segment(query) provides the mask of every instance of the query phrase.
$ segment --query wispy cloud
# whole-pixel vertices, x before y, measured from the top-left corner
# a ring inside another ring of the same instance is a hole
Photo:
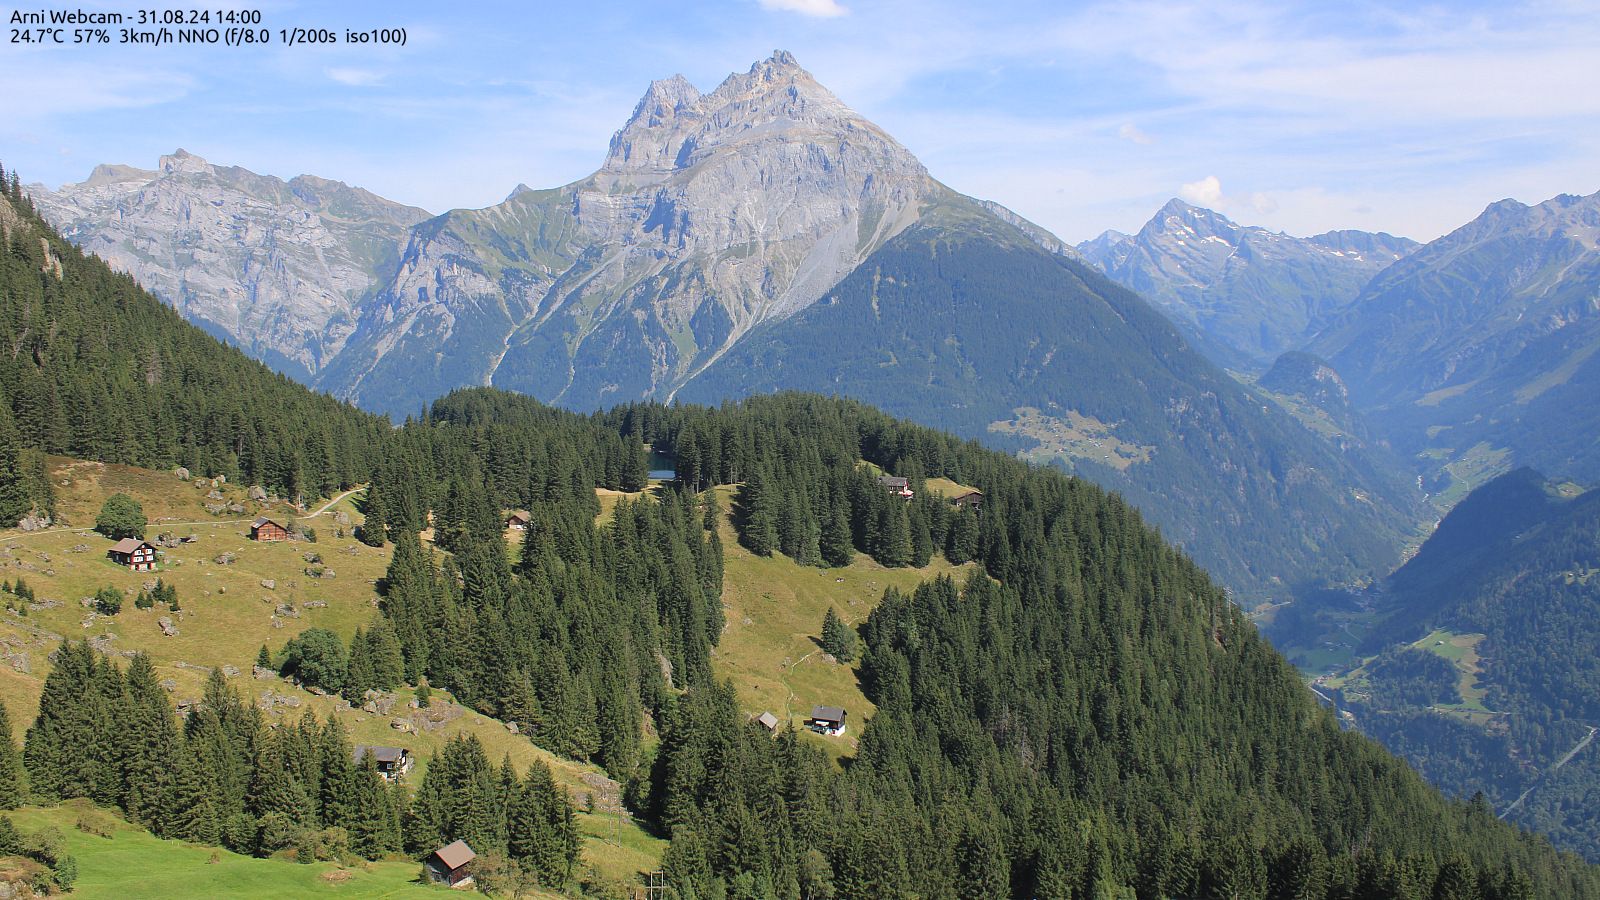
[[[1153,143],[1153,138],[1132,123],[1124,123],[1118,129],[1118,136],[1123,139],[1141,145],[1149,145]]]
[[[366,69],[337,67],[327,69],[326,73],[329,78],[338,83],[355,87],[369,87],[383,83],[385,77],[383,73]]]
[[[847,15],[849,11],[834,0],[758,0],[763,9],[798,13],[807,16],[822,18],[832,18]]]

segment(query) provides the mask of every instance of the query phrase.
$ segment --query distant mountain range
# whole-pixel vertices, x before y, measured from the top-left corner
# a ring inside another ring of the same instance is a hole
[[[1241,226],[1221,214],[1173,199],[1160,209],[1135,236],[1109,231],[1076,247],[1083,257],[1113,280],[1141,294],[1169,316],[1210,358],[1229,368],[1260,372],[1286,351],[1300,348],[1324,325],[1347,308],[1373,276],[1417,248],[1417,242],[1381,233],[1339,230],[1301,239],[1255,226]]]
[[[1376,276],[1344,313],[1309,343],[1310,349],[1329,360],[1349,383],[1352,401],[1398,449],[1413,457],[1434,491],[1459,491],[1482,481],[1485,476],[1521,464],[1590,483],[1600,479],[1600,291],[1600,195],[1582,197],[1563,195],[1531,207],[1509,200],[1492,204],[1477,219],[1420,249]]]
[[[68,238],[130,274],[192,321],[301,381],[310,381],[340,352],[355,329],[360,307],[391,274],[410,227],[428,218],[428,213],[334,181],[305,175],[286,181],[235,167],[213,165],[180,149],[161,158],[155,171],[120,165],[99,165],[83,183],[65,185],[53,192],[34,185],[29,191],[45,217]]]
[[[316,385],[375,410],[407,414],[454,387],[488,383],[582,410],[640,398],[716,400],[755,391],[807,388],[860,397],[901,414],[1065,466],[1120,491],[1245,598],[1284,596],[1295,584],[1363,578],[1386,570],[1420,513],[1415,489],[1357,452],[1323,439],[1204,360],[1149,304],[1079,262],[1077,251],[1007,209],[958,194],[936,181],[908,150],[818,84],[789,54],[780,51],[704,94],[679,76],[652,84],[593,175],[562,188],[517,190],[493,208],[450,212],[413,223],[384,252],[359,253],[366,234],[345,231],[349,302],[281,342],[322,340],[309,362],[291,370],[240,321],[230,338]],[[175,278],[152,286],[190,315],[207,322],[198,286],[215,284],[216,305],[251,296],[264,314],[273,303],[242,281],[263,263],[237,251],[238,234],[289,228],[313,215],[288,191],[277,206],[251,207],[273,225],[183,231],[169,216],[141,221],[149,204],[92,205],[79,184],[39,198],[47,216],[99,208],[104,222],[71,221],[72,237],[87,246],[121,247],[127,234],[178,229],[192,256],[173,253]],[[188,224],[235,196],[219,176],[155,179],[162,190],[190,189]],[[293,302],[281,301],[275,321],[296,318]],[[383,228],[402,215],[385,207]]]

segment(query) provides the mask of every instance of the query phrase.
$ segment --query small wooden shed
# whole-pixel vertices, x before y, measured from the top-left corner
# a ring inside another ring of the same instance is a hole
[[[430,879],[435,882],[453,887],[464,887],[472,883],[472,876],[467,868],[477,855],[464,840],[458,840],[436,850],[427,858],[424,865]]]
[[[250,536],[252,540],[269,542],[289,540],[289,532],[285,527],[267,517],[261,516],[250,525]]]
[[[506,528],[521,531],[526,530],[531,520],[529,514],[519,510],[510,512],[506,519]]]

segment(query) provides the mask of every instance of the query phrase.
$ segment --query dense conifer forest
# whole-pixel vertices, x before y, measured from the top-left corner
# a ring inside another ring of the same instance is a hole
[[[888,416],[855,402],[790,393],[716,407],[632,405],[585,417],[487,389],[457,391],[398,428],[286,382],[192,329],[128,282],[44,231],[23,205],[8,220],[2,383],[21,449],[217,471],[312,494],[367,477],[365,541],[395,548],[380,591],[380,619],[345,651],[343,679],[427,681],[565,756],[597,761],[624,783],[626,803],[671,842],[662,867],[678,898],[979,897],[1600,898],[1600,873],[1499,822],[1485,805],[1449,801],[1369,739],[1341,729],[1206,573],[1169,545],[1122,499],[1084,482]],[[456,837],[516,861],[546,884],[564,884],[575,852],[570,806],[544,771],[493,764],[470,739],[449,744],[413,792],[384,786],[366,764],[356,766],[339,725],[309,720],[273,731],[217,677],[181,725],[143,656],[121,666],[72,641],[61,647],[22,753],[30,792],[42,800],[83,797],[117,807],[158,834],[261,852],[340,844],[362,854],[421,853]],[[917,566],[937,554],[978,563],[971,576],[887,593],[859,630],[862,686],[877,708],[842,767],[790,731],[773,736],[752,723],[711,665],[723,624],[716,485],[739,484],[733,515],[741,544],[825,568],[866,553],[887,567]],[[597,521],[596,487],[629,492],[645,486],[647,447],[676,457],[677,480]],[[958,510],[924,489],[933,476],[980,488],[983,508]],[[41,412],[38,401],[109,392],[91,417]],[[506,509],[527,509],[532,520],[514,553],[504,538]],[[285,670],[339,656],[305,636]],[[915,498],[904,502],[877,483],[878,471],[907,476]]]

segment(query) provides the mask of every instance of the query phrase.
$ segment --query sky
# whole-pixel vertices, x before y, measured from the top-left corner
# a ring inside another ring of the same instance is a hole
[[[255,3],[275,43],[258,47],[36,46],[0,44],[0,163],[50,187],[84,179],[96,163],[149,167],[179,146],[208,160],[287,178],[303,172],[340,180],[433,212],[496,204],[519,183],[546,188],[580,179],[600,166],[611,134],[625,122],[650,80],[681,73],[703,90],[783,48],[849,105],[902,141],[941,181],[965,193],[999,202],[1076,243],[1109,228],[1133,232],[1171,196],[1218,210],[1239,222],[1305,235],[1340,228],[1385,231],[1427,241],[1460,226],[1503,197],[1534,204],[1557,194],[1600,191],[1600,0],[1426,4],[1339,2],[903,2],[899,0],[718,0],[673,4],[623,1],[583,3]],[[406,46],[282,46],[276,32],[291,28],[406,28]],[[0,20],[42,9],[133,12],[134,3],[0,6]]]

